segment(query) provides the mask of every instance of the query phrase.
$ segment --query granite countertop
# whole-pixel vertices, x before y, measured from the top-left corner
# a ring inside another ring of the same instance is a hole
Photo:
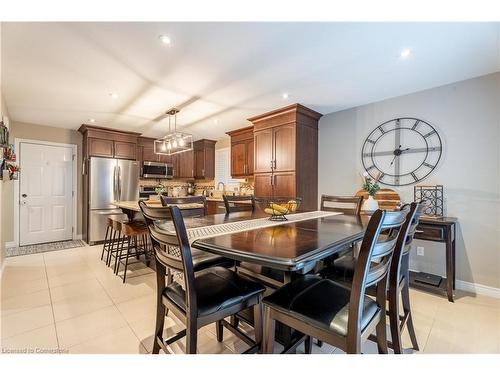
[[[133,211],[140,212],[140,208],[137,201],[116,201],[112,203],[120,208]],[[192,203],[187,204],[180,204],[176,206],[182,209],[186,209],[203,208],[203,204]],[[155,207],[162,207],[161,202],[156,200],[149,200],[145,201],[148,206]]]

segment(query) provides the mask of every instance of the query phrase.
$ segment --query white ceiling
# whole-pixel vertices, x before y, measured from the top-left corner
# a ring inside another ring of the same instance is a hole
[[[183,106],[178,118],[178,124],[199,138],[220,138],[226,131],[249,125],[246,118],[293,103],[298,102],[324,114],[469,78],[500,71],[499,23],[190,23],[94,23],[2,23],[2,85],[6,104],[12,120],[75,129],[90,118],[96,118],[96,125],[140,132],[150,136],[161,136],[166,130],[165,122],[152,121],[167,109],[176,106]],[[161,34],[170,35],[173,44],[167,47],[157,38]],[[413,52],[407,60],[400,59],[400,53],[406,47]],[[109,92],[118,92],[119,99],[111,99]],[[283,92],[290,93],[286,101],[281,96]]]

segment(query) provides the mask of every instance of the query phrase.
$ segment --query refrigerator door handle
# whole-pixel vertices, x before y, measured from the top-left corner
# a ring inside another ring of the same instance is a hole
[[[118,168],[118,174],[117,172],[118,176],[118,200],[121,200],[121,191],[122,193],[121,188],[121,168],[120,166],[116,167]]]
[[[117,173],[117,168],[115,165],[113,168],[113,200],[116,201],[117,192],[116,181]]]

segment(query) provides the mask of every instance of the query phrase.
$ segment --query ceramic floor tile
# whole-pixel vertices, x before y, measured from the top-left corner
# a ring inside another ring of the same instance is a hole
[[[72,298],[77,296],[96,293],[100,292],[104,290],[99,281],[95,278],[60,286],[51,288],[50,290],[52,302],[54,303],[65,299]]]
[[[148,295],[123,302],[116,305],[118,309],[129,323],[139,320],[149,319],[154,319],[156,315],[156,294],[148,294]]]
[[[7,265],[4,269],[2,275],[2,280],[15,282],[23,280],[33,280],[40,279],[46,277],[45,269],[43,265],[36,265],[32,266],[26,265],[21,265],[17,266]]]
[[[72,354],[136,354],[147,353],[146,350],[129,327],[125,326],[106,334],[69,348],[69,352]]]
[[[105,278],[105,279],[98,277],[104,288],[110,296],[115,304],[117,304],[136,298],[157,293],[156,292],[156,280],[155,275],[149,275],[128,279],[125,284],[120,278],[113,275],[113,279]]]
[[[117,329],[128,325],[114,305],[103,309],[58,322],[56,322],[56,326],[60,348],[67,349],[72,346],[79,344]]]
[[[95,274],[89,267],[86,266],[82,267],[77,268],[79,269],[74,269],[68,272],[55,274],[53,275],[48,274],[48,283],[50,288],[52,288],[69,284],[82,281],[83,280],[93,279],[97,278]]]
[[[136,336],[149,353],[152,349],[154,340],[155,326],[155,318],[148,318],[135,321],[129,324],[131,328]],[[177,321],[172,318],[167,316],[165,319],[164,328],[164,332],[163,337],[167,338],[184,329],[184,326]]]
[[[52,324],[54,324],[52,309],[50,305],[45,305],[20,312],[2,317],[1,322],[1,330],[2,338],[6,338],[26,332]]]
[[[59,300],[53,303],[54,318],[56,322],[93,312],[101,309],[105,307],[113,305],[113,303],[104,290],[97,290],[90,293],[71,297],[67,299]]]
[[[10,314],[17,313],[31,309],[37,307],[45,305],[50,305],[51,302],[48,288],[34,293],[21,294],[4,299],[2,297],[1,306],[1,313],[2,317]]]
[[[28,294],[33,293],[38,291],[47,290],[48,288],[47,278],[43,276],[43,278],[31,280],[27,279],[13,280],[12,279],[2,280],[1,286],[2,298],[5,299],[23,294]]]
[[[50,353],[55,351],[53,350],[58,348],[55,326],[53,324],[44,327],[35,329],[6,339],[2,339],[2,350],[4,353],[8,350],[31,349],[31,352],[39,352]]]

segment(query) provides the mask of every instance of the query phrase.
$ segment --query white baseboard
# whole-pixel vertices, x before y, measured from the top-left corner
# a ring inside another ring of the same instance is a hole
[[[16,247],[18,246],[16,242],[14,241],[9,242],[5,243],[5,248],[11,248]]]
[[[500,288],[496,288],[480,284],[473,283],[460,280],[456,280],[456,288],[464,291],[495,298],[500,299]]]
[[[74,236],[74,240],[82,240],[83,237],[82,234],[78,234]]]

